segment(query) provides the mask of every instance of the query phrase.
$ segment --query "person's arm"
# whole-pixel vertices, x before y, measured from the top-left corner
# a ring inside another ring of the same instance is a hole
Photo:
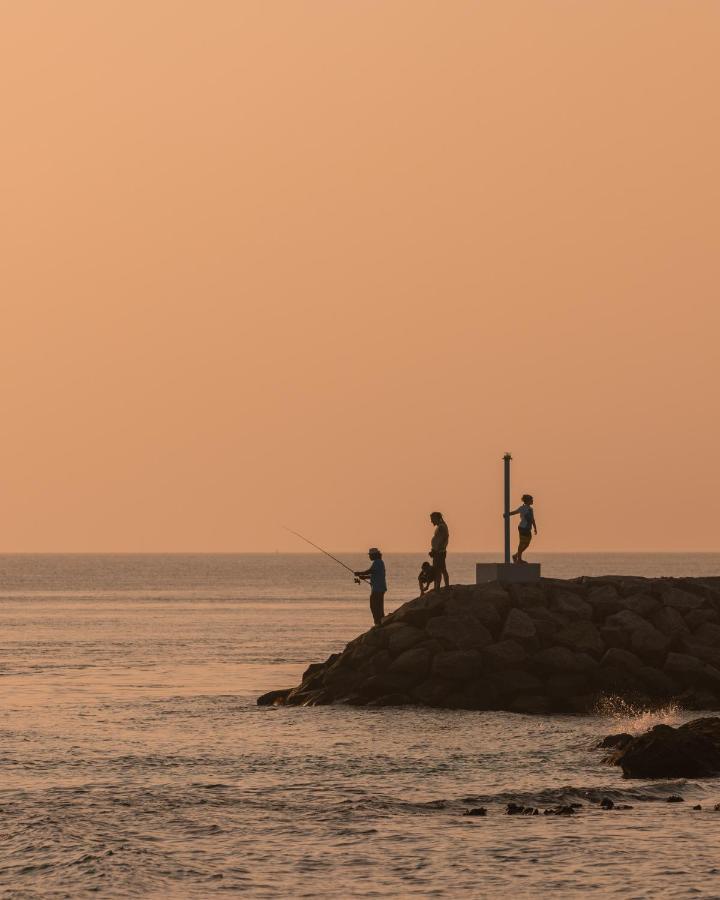
[[[518,508],[507,513],[504,513],[504,517],[507,517],[515,515],[520,513],[521,507]]]
[[[371,569],[366,569],[368,570],[360,571],[355,571],[353,574],[357,577],[362,578],[366,578],[370,577],[371,573]]]
[[[533,510],[532,519],[532,526],[534,530],[534,532],[536,535],[538,531],[534,513],[534,511]]]

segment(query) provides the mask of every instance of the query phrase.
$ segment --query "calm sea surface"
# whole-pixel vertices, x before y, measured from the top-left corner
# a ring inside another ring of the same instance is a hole
[[[216,895],[266,897],[388,897],[609,894],[623,897],[720,896],[720,782],[626,782],[589,747],[605,733],[691,718],[671,710],[645,717],[621,709],[590,717],[546,717],[417,709],[257,708],[254,698],[266,690],[293,685],[309,662],[321,660],[368,627],[367,590],[319,555],[2,556],[0,564],[0,897],[211,897]],[[720,575],[720,555],[597,555],[543,555],[544,574],[565,577],[585,574]],[[386,555],[390,585],[388,611],[415,595],[420,555]],[[537,805],[576,801],[585,803],[577,818],[504,816],[504,805],[511,800]],[[491,557],[455,554],[448,559],[453,582],[472,582],[474,563]],[[602,812],[592,805],[605,795],[633,804],[629,812]],[[465,818],[462,811],[472,805],[488,806],[488,818]],[[684,804],[664,802],[674,792],[685,796]],[[351,565],[366,565],[366,558],[347,556]]]

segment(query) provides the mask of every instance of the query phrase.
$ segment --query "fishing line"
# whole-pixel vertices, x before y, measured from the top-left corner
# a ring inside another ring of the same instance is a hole
[[[361,580],[355,576],[355,571],[343,562],[333,555],[301,534],[286,526],[282,526],[288,531],[298,537],[324,554],[340,565],[352,574],[356,583],[360,584]]]

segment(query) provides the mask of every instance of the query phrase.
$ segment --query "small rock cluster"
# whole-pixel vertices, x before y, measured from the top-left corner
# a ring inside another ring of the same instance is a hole
[[[568,580],[544,579],[538,584],[458,586],[430,592],[407,603],[324,662],[310,665],[297,688],[270,692],[257,700],[262,705],[283,703],[310,706],[339,702],[372,706],[420,705],[471,710],[505,710],[523,713],[582,712],[591,710],[607,695],[650,707],[672,700],[687,708],[720,708],[720,579],[650,579],[616,576]]]

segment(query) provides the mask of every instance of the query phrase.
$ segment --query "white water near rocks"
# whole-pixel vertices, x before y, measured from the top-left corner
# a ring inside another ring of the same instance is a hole
[[[218,894],[260,897],[471,896],[605,893],[625,897],[720,896],[720,803],[720,782],[627,782],[590,747],[597,738],[618,730],[641,730],[659,720],[677,722],[698,716],[670,710],[650,715],[610,707],[606,715],[545,717],[423,709],[257,708],[254,698],[264,691],[296,684],[305,666],[338,650],[370,624],[366,592],[321,555],[0,556],[0,889],[3,897],[209,897]],[[720,575],[720,555],[595,555],[544,555],[544,574],[565,578],[581,574]],[[415,594],[420,555],[388,555],[389,611]],[[575,818],[505,816],[504,805],[511,801],[542,807],[573,800],[584,804]],[[476,554],[448,558],[453,582],[472,582]],[[631,811],[603,812],[596,807],[602,795],[634,805]],[[463,817],[465,808],[486,805],[486,818]],[[666,803],[670,794],[682,794],[685,803]]]

